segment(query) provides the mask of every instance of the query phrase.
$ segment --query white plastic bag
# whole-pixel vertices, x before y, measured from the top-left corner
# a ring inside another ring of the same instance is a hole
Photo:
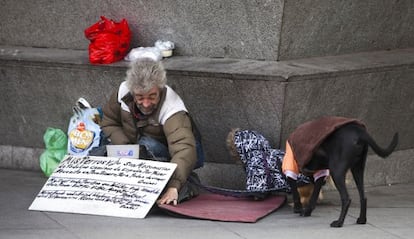
[[[155,43],[155,47],[159,49],[160,50],[163,57],[168,57],[172,56],[172,51],[175,47],[174,43],[170,41],[165,41],[157,40]]]
[[[132,49],[125,57],[124,59],[127,61],[133,61],[142,58],[149,58],[155,61],[163,60],[161,59],[164,57],[168,57],[172,56],[172,50],[173,50],[175,46],[173,42],[169,41],[165,41],[157,40],[154,47],[140,47]]]
[[[100,130],[99,122],[101,119],[101,111],[97,108],[92,108],[88,102],[85,99],[81,98],[77,102],[73,109],[73,115],[70,120],[68,130],[68,154],[82,156],[86,156],[91,148],[99,146],[101,128]]]
[[[127,61],[133,61],[142,58],[149,58],[155,61],[158,61],[162,59],[162,55],[160,49],[155,47],[139,47],[131,50],[124,59]]]

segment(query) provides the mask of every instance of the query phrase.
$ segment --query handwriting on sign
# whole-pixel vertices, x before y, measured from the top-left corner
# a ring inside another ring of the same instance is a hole
[[[73,200],[90,201],[94,201],[110,203],[114,204],[119,206],[119,208],[130,209],[135,210],[142,206],[142,204],[149,204],[149,201],[145,199],[145,195],[135,195],[137,194],[131,195],[126,194],[118,195],[112,195],[104,193],[92,192],[81,191],[47,190],[42,190],[38,196],[39,198],[56,199]]]
[[[136,163],[129,161],[122,161],[122,159],[117,159],[109,161],[103,159],[96,159],[96,156],[94,160],[89,157],[78,158],[80,157],[68,156],[58,167],[54,173],[63,174],[98,175],[120,177],[137,178],[139,183],[151,185],[155,185],[157,183],[151,181],[161,181],[165,180],[165,177],[170,168],[163,166],[157,166],[148,164],[148,162],[142,162]]]
[[[54,172],[49,178],[29,209],[33,210],[56,211],[85,213],[102,215],[135,217],[142,218],[146,215],[162,191],[175,169],[175,164],[136,159],[101,157],[84,157],[67,155],[62,161]],[[73,208],[67,209],[69,204],[73,203]],[[99,212],[99,208],[103,208],[103,212]],[[65,206],[61,207],[63,199]],[[136,214],[128,214],[129,211]],[[114,210],[108,210],[109,207]],[[116,212],[120,210],[123,212]]]
[[[46,183],[45,185],[50,187],[75,188],[79,188],[85,190],[93,190],[100,191],[108,193],[115,193],[132,194],[132,192],[136,193],[143,192],[158,194],[160,193],[160,190],[156,188],[150,188],[144,187],[137,185],[131,185],[123,183],[119,183],[107,181],[79,178],[51,177]]]

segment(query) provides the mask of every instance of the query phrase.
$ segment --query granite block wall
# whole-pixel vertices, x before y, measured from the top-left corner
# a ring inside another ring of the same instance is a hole
[[[101,15],[119,21],[124,18],[129,22],[133,34],[131,47],[152,46],[157,39],[173,41],[176,45],[175,54],[183,56],[212,57],[265,60],[271,61],[346,54],[354,52],[409,48],[414,46],[414,13],[414,2],[410,0],[368,0],[364,1],[352,0],[348,1],[334,0],[265,0],[261,1],[233,0],[228,1],[214,0],[203,1],[181,0],[126,1],[122,0],[69,1],[25,0],[3,0],[0,17],[0,45],[11,45],[69,49],[87,49],[89,43],[82,31],[99,20]]]

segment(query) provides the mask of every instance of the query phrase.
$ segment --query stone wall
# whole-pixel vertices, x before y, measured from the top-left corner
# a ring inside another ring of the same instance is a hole
[[[69,49],[87,49],[88,43],[82,31],[99,20],[101,15],[119,21],[124,18],[129,22],[133,33],[132,46],[152,46],[157,39],[168,40],[176,43],[175,55],[205,57],[221,57],[243,59],[270,60],[281,60],[346,54],[354,52],[409,48],[414,46],[414,14],[412,14],[414,4],[413,0],[367,0],[363,1],[353,0],[348,1],[334,0],[254,0],[231,0],[225,1],[219,0],[197,1],[189,0],[115,1],[109,0],[89,1],[75,0],[71,1],[23,0],[3,0],[0,17],[0,45],[12,45]]]

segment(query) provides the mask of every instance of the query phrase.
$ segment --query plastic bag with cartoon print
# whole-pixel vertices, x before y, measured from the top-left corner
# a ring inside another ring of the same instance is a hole
[[[94,108],[83,98],[79,98],[76,104],[73,108],[73,115],[70,120],[68,130],[68,141],[67,150],[70,155],[84,156],[88,155],[88,151],[95,147],[99,146],[101,135],[101,130],[99,124],[102,117],[102,112],[100,108]]]

